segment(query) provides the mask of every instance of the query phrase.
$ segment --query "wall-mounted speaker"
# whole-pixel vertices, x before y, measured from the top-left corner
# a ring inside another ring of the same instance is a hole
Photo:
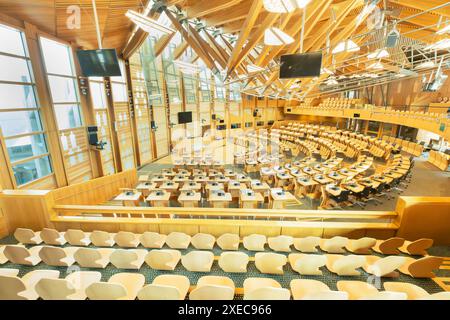
[[[87,126],[89,144],[95,146],[97,146],[99,141],[98,140],[98,127],[96,126],[89,126],[88,128]]]
[[[356,118],[360,118],[360,114],[358,113],[354,113],[353,117]]]
[[[287,108],[287,112],[291,112],[292,109],[291,108]]]
[[[216,120],[216,114],[212,114],[212,120]]]
[[[155,121],[151,121],[151,129],[156,130],[157,128]]]

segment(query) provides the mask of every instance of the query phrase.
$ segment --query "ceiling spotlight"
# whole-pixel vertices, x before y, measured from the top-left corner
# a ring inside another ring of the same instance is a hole
[[[436,33],[441,35],[446,33],[450,33],[450,24],[445,27],[437,31]]]
[[[360,50],[360,48],[356,43],[349,39],[348,40],[338,43],[337,45],[332,51],[333,54],[337,54],[343,52],[356,52]]]
[[[311,0],[264,0],[263,3],[265,9],[270,12],[277,13],[288,13],[300,8],[304,8],[310,1]]]
[[[155,30],[158,31],[162,32],[166,34],[171,34],[176,32],[175,30],[165,25],[161,24],[156,21],[136,12],[132,10],[128,10],[125,15],[134,23],[140,28],[144,31],[148,33],[154,32]]]
[[[294,39],[290,36],[279,29],[274,27],[273,27],[266,29],[264,36],[264,41],[265,45],[272,46],[288,45],[294,42]]]
[[[389,52],[385,49],[379,49],[371,53],[367,56],[369,60],[370,59],[377,59],[386,58],[390,56]]]

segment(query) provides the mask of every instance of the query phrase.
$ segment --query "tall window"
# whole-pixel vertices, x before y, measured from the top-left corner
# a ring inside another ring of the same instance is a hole
[[[52,170],[45,138],[44,130],[41,123],[38,100],[36,96],[34,79],[30,65],[30,61],[22,32],[0,24],[0,71],[0,124],[17,186],[23,185],[51,174]]]

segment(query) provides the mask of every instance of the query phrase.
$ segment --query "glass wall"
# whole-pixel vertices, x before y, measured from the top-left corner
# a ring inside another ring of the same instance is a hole
[[[52,174],[52,168],[44,131],[41,121],[38,100],[28,52],[23,33],[19,30],[8,27],[0,24],[0,72],[0,125],[17,187]]]

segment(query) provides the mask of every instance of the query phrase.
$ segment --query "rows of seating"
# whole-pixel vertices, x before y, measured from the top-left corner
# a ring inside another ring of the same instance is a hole
[[[64,278],[60,278],[60,272],[53,270],[37,270],[29,272],[22,277],[18,277],[19,269],[0,269],[0,300],[35,300],[39,298],[46,300],[162,300],[184,300],[188,296],[190,300],[233,300],[236,295],[243,295],[243,300],[290,300],[291,296],[295,300],[397,300],[450,300],[450,292],[441,292],[430,294],[417,285],[401,282],[385,282],[383,291],[378,290],[374,285],[360,281],[351,281],[345,280],[337,282],[337,291],[333,291],[324,283],[318,280],[294,279],[290,282],[290,289],[283,288],[278,281],[268,278],[246,278],[243,283],[243,288],[236,288],[234,281],[230,277],[220,276],[203,276],[198,279],[195,287],[191,287],[190,279],[183,275],[159,275],[147,284],[144,275],[137,273],[116,273],[106,281],[101,281],[102,273],[94,271],[80,271],[72,272]]]
[[[450,164],[450,155],[440,152],[432,150],[430,150],[429,155],[428,162],[432,164],[438,168],[443,171],[447,171]]]
[[[418,157],[422,154],[423,150],[423,145],[414,142],[401,139],[390,136],[383,136],[382,138],[383,140],[388,142],[392,144],[395,144],[402,147],[402,151],[403,151]]]

